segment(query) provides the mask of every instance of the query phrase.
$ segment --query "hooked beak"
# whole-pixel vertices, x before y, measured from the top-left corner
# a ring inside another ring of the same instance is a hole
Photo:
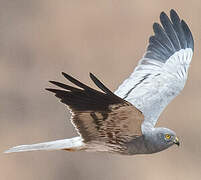
[[[179,140],[176,136],[173,142],[174,142],[174,145],[175,143],[178,147],[180,144]]]

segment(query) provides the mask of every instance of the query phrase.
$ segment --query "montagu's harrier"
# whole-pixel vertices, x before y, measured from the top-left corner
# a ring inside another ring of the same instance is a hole
[[[49,81],[62,89],[57,89],[47,88],[46,90],[54,93],[56,97],[60,99],[68,108],[72,114],[71,120],[77,131],[80,136],[67,139],[30,145],[22,145],[9,149],[6,153],[15,152],[41,150],[56,150],[79,151],[99,151],[116,153],[129,155],[138,154],[148,154],[158,152],[166,149],[174,144],[179,145],[179,141],[174,131],[169,129],[155,126],[160,114],[172,99],[178,95],[183,88],[187,79],[189,65],[193,54],[194,44],[192,34],[185,21],[181,20],[175,11],[171,9],[170,14],[170,19],[163,11],[160,15],[160,19],[162,26],[157,23],[153,24],[154,35],[149,38],[149,44],[143,57],[129,78],[124,81],[117,90],[113,93],[92,74],[90,72],[90,77],[92,80],[102,92],[91,88],[65,73],[62,73],[65,78],[78,87],[74,87],[54,81]]]

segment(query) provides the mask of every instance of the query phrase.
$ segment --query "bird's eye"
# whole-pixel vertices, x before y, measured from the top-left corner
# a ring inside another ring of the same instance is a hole
[[[171,137],[171,135],[167,134],[165,136],[166,139],[170,139]]]

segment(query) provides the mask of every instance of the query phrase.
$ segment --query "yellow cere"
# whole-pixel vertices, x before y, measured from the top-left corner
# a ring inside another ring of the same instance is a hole
[[[165,135],[166,139],[170,139],[171,136],[168,134]]]

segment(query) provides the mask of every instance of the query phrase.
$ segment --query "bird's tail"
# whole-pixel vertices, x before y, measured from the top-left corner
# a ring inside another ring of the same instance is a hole
[[[59,140],[47,142],[36,144],[26,145],[22,145],[14,147],[11,148],[4,152],[6,153],[21,152],[28,151],[45,150],[63,150],[72,151],[76,151],[84,149],[85,144],[83,143],[83,139],[80,137],[73,137],[75,138]]]

